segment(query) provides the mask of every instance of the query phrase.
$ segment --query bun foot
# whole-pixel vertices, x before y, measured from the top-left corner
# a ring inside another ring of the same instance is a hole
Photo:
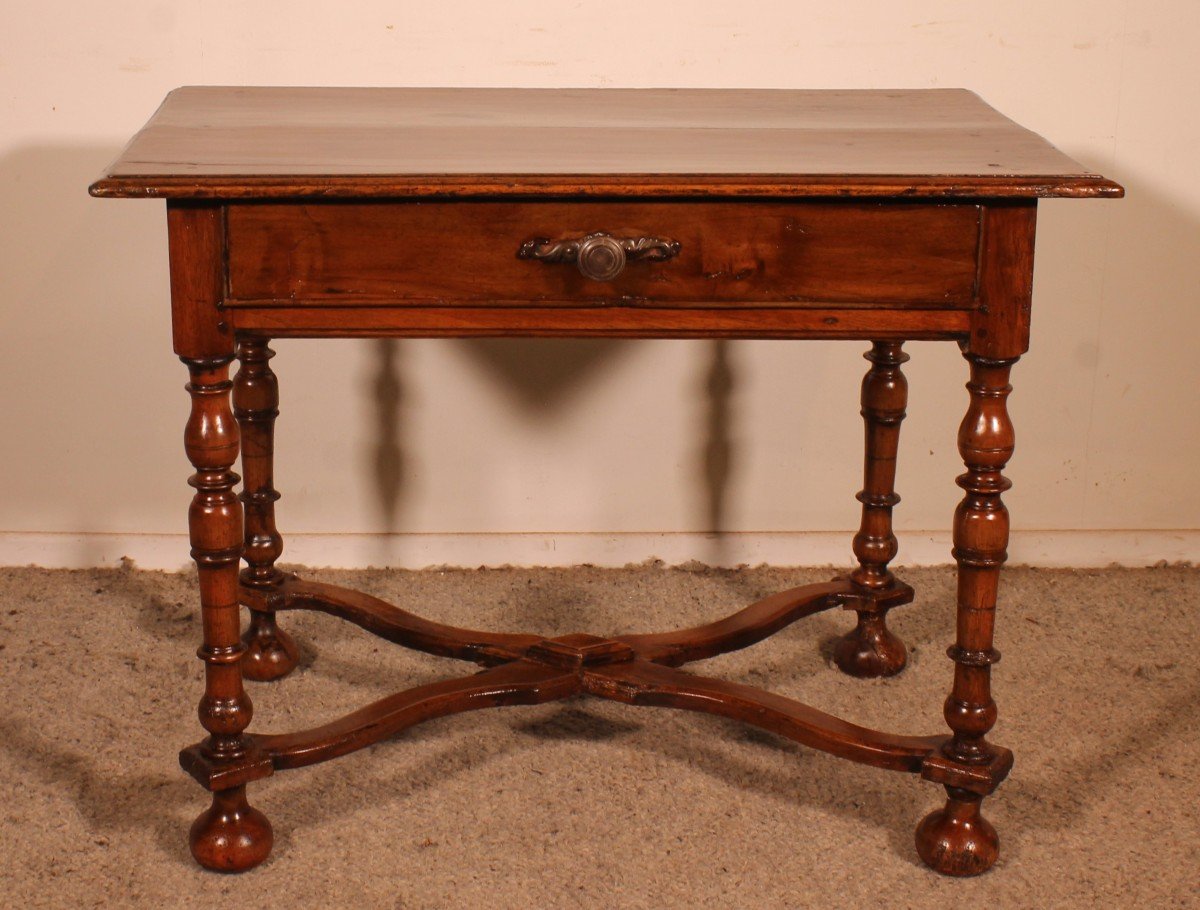
[[[246,871],[262,863],[268,856],[273,844],[272,828],[265,816],[247,803],[244,786],[232,789],[214,792],[212,806],[198,817],[190,829],[189,842],[192,854],[200,865],[210,870],[229,873]]]
[[[980,813],[982,796],[954,788],[946,788],[949,795],[945,808],[934,812],[925,817],[916,829],[916,845],[919,856],[926,865],[941,874],[962,877],[978,875],[990,869],[998,857],[999,840],[995,829]]]
[[[867,678],[887,677],[897,674],[905,667],[907,659],[906,646],[886,626],[883,614],[859,613],[857,627],[839,640],[834,651],[835,664],[845,673],[854,677]]]
[[[284,677],[294,669],[298,660],[298,649],[292,638],[285,632],[277,627],[273,615],[252,612],[250,624],[241,639],[246,648],[241,661],[243,678],[259,682],[273,681]]]

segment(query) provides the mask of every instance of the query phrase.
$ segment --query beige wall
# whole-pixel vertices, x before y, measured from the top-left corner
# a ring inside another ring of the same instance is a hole
[[[16,4],[9,0],[0,30],[0,293],[4,330],[0,561],[89,562],[120,555],[86,535],[180,532],[188,497],[179,437],[185,415],[184,370],[170,354],[162,202],[91,201],[85,187],[173,86],[191,83],[594,86],[966,87],[1129,189],[1125,201],[1051,201],[1041,204],[1033,350],[1014,372],[1018,448],[1010,503],[1018,529],[1161,532],[1106,537],[1149,558],[1195,556],[1200,523],[1198,365],[1200,225],[1200,5],[1188,0],[1065,0],[1029,2],[729,2],[483,3],[153,2]],[[355,537],[324,561],[547,561],[547,532],[633,532],[614,560],[684,553],[702,534],[673,549],[658,532],[704,532],[715,509],[722,529],[735,532],[835,531],[855,525],[860,437],[856,400],[863,344],[733,343],[419,341],[280,344],[282,523],[291,532],[472,532],[472,547],[455,550],[453,537],[413,537],[411,546]],[[956,498],[954,432],[963,407],[963,365],[950,345],[912,344],[912,404],[903,439],[898,525],[915,531],[944,529]],[[715,422],[731,448],[729,477],[714,485],[703,466]],[[706,385],[720,357],[727,358],[732,385],[726,414],[715,417]],[[158,538],[120,538],[122,551],[145,559]],[[495,536],[518,532],[543,534],[532,551]],[[700,557],[733,558],[743,551],[708,540]],[[1043,545],[1068,562],[1070,535],[1050,535]],[[34,531],[83,534],[78,538],[29,537]]]

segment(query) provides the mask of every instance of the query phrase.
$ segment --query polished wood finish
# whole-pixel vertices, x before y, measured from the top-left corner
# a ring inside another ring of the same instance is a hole
[[[233,328],[223,312],[227,283],[225,261],[225,215],[223,207],[205,203],[179,202],[168,205],[167,213],[173,342],[174,352],[181,357],[202,360],[215,357],[232,358],[235,344]]]
[[[885,769],[918,772],[927,756],[942,742],[939,737],[896,736],[857,726],[793,700],[749,686],[700,676],[642,661],[615,664],[591,673],[586,682],[589,693],[635,705],[669,707],[712,714],[734,719],[843,758]]]
[[[314,610],[344,619],[375,635],[397,644],[437,656],[471,661],[486,665],[515,658],[540,640],[540,636],[470,630],[430,621],[364,593],[290,576],[285,578],[277,590],[267,593],[260,588],[242,590],[243,602],[253,609],[271,612],[294,609]]]
[[[272,338],[297,337],[459,337],[513,336],[528,337],[862,339],[866,337],[935,340],[958,339],[967,336],[973,315],[972,311],[912,308],[877,310],[855,307],[819,307],[669,308],[607,304],[593,307],[397,306],[312,307],[266,306],[224,308],[222,317],[241,334]]]
[[[243,766],[254,776],[253,768],[261,767],[260,750],[243,732],[252,717],[252,705],[243,688],[241,663],[245,649],[239,637],[238,564],[242,550],[242,513],[233,489],[240,478],[230,470],[238,454],[238,434],[230,404],[229,358],[217,357],[209,359],[184,359],[192,377],[188,387],[193,407],[185,432],[185,450],[196,471],[189,480],[195,491],[189,515],[191,550],[198,571],[204,640],[198,654],[205,664],[205,693],[199,704],[200,723],[210,735],[196,750],[210,765],[221,767]],[[246,803],[244,784],[214,791],[212,807],[198,818],[189,835],[193,856],[209,869],[244,870],[264,860],[271,849],[272,835],[268,820]]]
[[[1085,168],[965,90],[699,90],[251,88],[188,87],[175,90],[93,189],[96,195],[183,198],[247,198],[547,195],[988,197],[1120,195],[1120,187]]]
[[[806,202],[694,202],[480,202],[389,204],[244,205],[229,208],[229,306],[444,305],[509,306],[518,303],[557,307],[578,307],[601,303],[629,306],[794,306],[814,303],[874,306],[887,302],[926,308],[969,308],[974,304],[981,207],[972,204],[927,206],[898,203]],[[526,243],[540,238],[583,235],[602,231],[629,237],[668,237],[680,246],[677,256],[632,264],[609,281],[590,280],[574,268],[549,267],[517,257]]]
[[[244,586],[241,601],[255,611],[270,612],[305,609],[322,612],[348,621],[381,638],[425,653],[489,665],[523,657],[543,639],[535,635],[478,631],[433,622],[367,594],[286,575],[275,590]],[[662,633],[643,633],[618,636],[616,640],[625,644],[646,659],[672,667],[745,648],[774,634],[799,619],[838,606],[861,606],[865,593],[847,577],[826,584],[808,585],[774,594],[722,619],[698,627]],[[910,601],[912,590],[898,582],[884,591],[870,593],[886,607]]]
[[[970,335],[962,346],[970,353],[992,359],[1019,357],[1029,349],[1036,212],[1036,203],[1025,200],[996,203],[986,207],[983,222],[976,306],[972,309]]]
[[[774,634],[799,619],[842,604],[855,593],[853,587],[843,579],[823,585],[810,585],[777,593],[753,604],[730,616],[701,626],[664,633],[646,633],[620,636],[619,640],[629,645],[645,659],[669,666],[677,666],[750,646]]]
[[[199,816],[190,829],[189,840],[193,855],[202,866],[218,872],[240,872],[259,864],[268,856],[273,843],[273,830],[263,813],[248,804],[244,785],[214,792],[212,806]]]
[[[865,425],[864,489],[856,495],[862,506],[861,527],[853,540],[853,552],[861,566],[850,575],[853,582],[868,593],[884,591],[898,584],[887,566],[898,552],[898,543],[892,529],[892,510],[900,500],[894,489],[900,425],[905,416],[908,386],[900,366],[909,359],[900,342],[876,341],[865,356],[872,364],[862,383],[861,410]],[[867,599],[867,608],[858,607],[856,627],[839,641],[835,650],[835,662],[845,672],[856,677],[879,677],[895,675],[904,668],[907,658],[906,646],[886,626],[887,607],[878,599]]]
[[[278,381],[268,362],[275,355],[265,340],[250,338],[238,342],[237,355],[240,364],[233,387],[234,413],[240,428],[244,488],[238,499],[243,503],[245,530],[243,557],[247,565],[241,574],[242,585],[252,588],[270,591],[281,583],[284,574],[274,566],[283,549],[283,542],[275,522],[275,503],[281,497],[273,484],[274,423],[278,415]],[[257,681],[269,681],[283,677],[295,667],[299,651],[290,637],[277,626],[274,614],[251,609],[249,626],[242,638],[247,650],[243,656],[242,672],[245,678]]]
[[[970,404],[959,430],[958,447],[967,469],[956,481],[966,494],[955,512],[953,554],[958,566],[957,638],[948,653],[956,665],[952,691],[945,704],[944,715],[954,734],[942,749],[945,758],[962,765],[989,765],[997,754],[985,736],[996,722],[997,708],[990,691],[991,666],[1001,657],[992,645],[1000,566],[1006,561],[1010,517],[1000,495],[1012,485],[1001,473],[1014,452],[1014,430],[1005,405],[1010,392],[1009,375],[1015,359],[991,361],[970,353]],[[917,848],[924,862],[949,875],[974,875],[992,866],[998,854],[998,836],[979,810],[983,795],[949,785],[947,807],[926,817],[917,831]]]
[[[934,870],[953,875],[978,874],[995,862],[999,840],[979,808],[1012,769],[1013,753],[986,738],[996,719],[990,675],[998,577],[1009,533],[1002,472],[1013,450],[1013,429],[1005,405],[1010,367],[1028,348],[1037,196],[1117,196],[1121,187],[1083,168],[965,91],[823,92],[189,88],[176,91],[91,192],[102,196],[167,197],[174,346],[192,374],[185,448],[196,472],[190,523],[203,615],[206,682],[199,713],[208,737],[180,752],[181,766],[214,795],[191,832],[192,853],[207,868],[238,872],[260,863],[271,849],[271,825],[247,802],[246,785],[271,774],[348,754],[427,720],[467,711],[585,696],[726,716],[858,763],[914,774],[945,787],[949,799],[917,827],[917,852]],[[275,568],[283,546],[274,515],[273,429],[280,401],[269,340],[290,337],[484,337],[852,338],[872,342],[861,396],[866,452],[852,574],[772,595],[729,616],[691,629],[610,636],[495,633],[436,623],[362,593],[300,579]],[[910,737],[866,729],[776,694],[679,670],[678,666],[753,645],[804,617],[835,607],[855,612],[858,624],[835,648],[835,662],[853,676],[884,676],[902,669],[906,651],[885,624],[885,614],[915,596],[889,569],[898,549],[892,526],[899,431],[907,403],[904,340],[954,340],[970,363],[969,407],[959,432],[964,497],[953,522],[959,584],[953,684],[944,712],[950,734]],[[279,679],[295,666],[296,648],[277,623],[277,614],[298,608],[325,612],[399,645],[482,666],[484,670],[399,692],[308,731],[251,735],[243,679]],[[234,491],[240,438],[245,485],[239,503]],[[250,609],[250,629],[240,636],[238,602]]]
[[[539,704],[571,696],[579,691],[577,674],[522,661],[505,664],[465,677],[446,680],[415,688],[383,698],[360,710],[314,729],[288,734],[259,736],[258,741],[277,769],[298,768],[348,754],[424,721],[453,714],[491,707]]]
[[[672,671],[673,667],[747,647],[816,612],[859,601],[860,587],[847,577],[827,584],[807,585],[773,595],[721,620],[688,630],[624,635],[609,639],[580,633],[547,640],[537,636],[482,632],[433,623],[363,593],[287,576],[278,590],[268,595],[260,589],[243,589],[243,602],[262,610],[314,609],[343,618],[384,639],[436,655],[479,663],[494,669],[473,676],[443,681],[389,696],[327,725],[295,734],[256,736],[256,742],[277,769],[296,767],[347,754],[424,720],[483,707],[535,703],[586,694],[642,705],[660,705],[723,715],[744,721],[833,754],[885,768],[918,773],[947,737],[896,737],[852,725],[796,701],[747,687]],[[911,597],[911,590],[899,585],[881,596],[899,603]]]

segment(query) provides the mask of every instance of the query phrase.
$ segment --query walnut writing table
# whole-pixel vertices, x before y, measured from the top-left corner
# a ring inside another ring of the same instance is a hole
[[[980,874],[996,860],[999,839],[979,808],[1011,769],[1012,753],[985,739],[997,716],[990,690],[994,612],[1010,522],[1001,498],[1015,434],[1006,410],[1010,368],[1028,347],[1036,198],[1120,196],[1121,187],[1087,170],[965,91],[812,91],[187,88],[175,91],[91,191],[96,196],[167,198],[174,348],[190,372],[186,452],[195,469],[189,523],[200,588],[206,688],[198,710],[207,738],[181,752],[181,763],[214,797],[190,830],[193,855],[207,868],[239,872],[267,858],[272,827],[245,797],[248,782],[352,752],[430,718],[492,706],[540,703],[581,695],[723,715],[858,762],[913,773],[945,786],[949,801],[919,824],[915,841],[922,860],[941,873]],[[607,637],[480,632],[430,622],[367,595],[301,580],[274,567],[283,547],[274,519],[273,429],[279,397],[269,340],[278,337],[436,337],[481,335],[870,340],[861,400],[866,433],[861,527],[852,544],[859,566],[847,577],[783,592],[707,625],[682,631]],[[839,606],[857,613],[857,625],[836,648],[837,666],[853,676],[883,676],[903,669],[906,648],[885,626],[886,613],[914,596],[887,568],[898,547],[891,526],[898,433],[906,408],[903,342],[909,338],[957,341],[969,364],[969,400],[957,441],[966,466],[953,534],[959,581],[953,685],[944,709],[949,735],[899,736],[858,727],[787,698],[678,669],[681,665],[754,644],[802,617]],[[288,609],[322,610],[400,645],[483,665],[482,672],[400,692],[317,728],[289,734],[248,734],[252,708],[242,681],[279,679],[295,666],[296,648],[275,618]],[[239,604],[249,607],[250,627],[241,635]],[[240,451],[244,482],[231,470]]]

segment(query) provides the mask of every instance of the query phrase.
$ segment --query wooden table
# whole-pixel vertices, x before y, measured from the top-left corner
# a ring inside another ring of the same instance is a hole
[[[917,826],[916,849],[930,867],[953,876],[983,873],[997,858],[998,838],[979,808],[1011,769],[1012,753],[985,738],[997,718],[990,687],[997,584],[1008,538],[1004,468],[1013,450],[1014,431],[1006,409],[1010,368],[1028,348],[1036,198],[1118,196],[1124,192],[962,90],[844,91],[328,89],[195,87],[176,90],[91,191],[95,196],[167,199],[174,348],[190,372],[191,413],[184,437],[195,493],[188,520],[202,603],[206,687],[198,709],[207,738],[181,752],[181,763],[214,797],[190,831],[191,852],[206,868],[240,872],[265,860],[272,846],[271,826],[245,797],[248,782],[352,752],[427,719],[485,707],[539,703],[581,695],[723,715],[856,762],[917,774],[946,788],[949,800]],[[294,337],[434,337],[483,335],[708,338],[862,339],[871,342],[861,398],[866,430],[861,527],[852,544],[859,566],[847,576],[777,594],[698,629],[612,637],[482,632],[428,621],[364,594],[303,580],[274,567],[283,546],[274,518],[273,431],[279,400],[269,340]],[[835,652],[838,667],[854,677],[890,676],[904,668],[906,649],[885,625],[886,613],[914,596],[887,568],[898,547],[891,526],[898,433],[906,408],[903,341],[938,338],[958,343],[969,365],[969,402],[958,435],[964,497],[953,518],[959,594],[953,682],[944,710],[948,735],[904,736],[869,730],[757,688],[684,672],[679,666],[756,643],[803,616],[841,606],[858,618]],[[248,734],[251,708],[242,680],[277,680],[295,667],[297,649],[276,618],[289,609],[322,610],[405,647],[483,665],[483,671],[398,693],[315,729],[285,734]],[[249,628],[241,634],[239,604],[249,607]],[[240,450],[244,485],[232,470]]]

